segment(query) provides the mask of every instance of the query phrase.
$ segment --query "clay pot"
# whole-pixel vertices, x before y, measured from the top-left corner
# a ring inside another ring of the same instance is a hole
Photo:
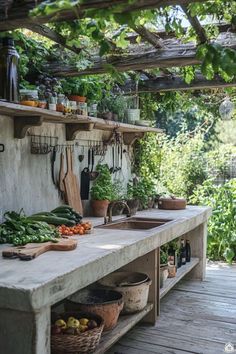
[[[104,319],[104,331],[110,330],[116,326],[118,319],[120,313],[123,308],[124,303],[122,294],[116,291],[103,289],[83,289],[70,297],[66,301],[65,305],[66,311],[79,311],[92,313],[97,315]]]
[[[93,215],[96,217],[102,217],[106,216],[109,203],[111,203],[107,200],[92,200],[91,202],[91,206],[93,211]]]
[[[187,203],[186,199],[182,198],[177,198],[173,197],[171,198],[159,198],[158,201],[158,207],[159,209],[174,210],[178,210],[185,209],[187,204]]]
[[[139,207],[139,203],[140,204],[138,199],[129,199],[131,200],[127,200],[127,205],[128,205],[130,209],[130,213],[131,215],[135,215]]]
[[[84,96],[74,95],[70,95],[69,98],[70,101],[74,101],[83,103],[87,101],[85,100],[88,99]]]
[[[146,274],[134,272],[115,272],[110,274],[104,278],[99,281],[99,284],[107,288],[117,291],[123,295],[124,303],[124,307],[121,314],[129,314],[137,312],[143,310],[147,304],[148,300],[149,288],[152,282],[151,281]]]

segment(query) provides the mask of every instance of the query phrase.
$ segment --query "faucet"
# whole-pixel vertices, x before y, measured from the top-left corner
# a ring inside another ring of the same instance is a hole
[[[127,212],[126,216],[129,217],[131,216],[131,211],[129,207],[126,202],[122,201],[113,201],[112,203],[111,201],[108,207],[106,216],[104,218],[104,224],[107,224],[112,222],[112,212],[113,208],[116,204],[120,204],[124,205],[125,209],[126,207]]]

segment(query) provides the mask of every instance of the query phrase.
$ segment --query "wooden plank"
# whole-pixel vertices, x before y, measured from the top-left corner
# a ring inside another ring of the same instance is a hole
[[[205,43],[207,41],[207,37],[205,29],[202,27],[197,17],[198,16],[191,16],[191,14],[187,6],[183,5],[181,7],[185,13],[188,19],[188,20],[195,31],[199,39],[200,44],[201,43]]]
[[[140,10],[157,8],[176,5],[187,5],[190,3],[201,2],[205,2],[205,0],[138,0],[127,5],[127,0],[109,0],[105,1],[101,0],[89,0],[85,1],[80,5],[76,5],[71,9],[58,11],[52,14],[34,17],[29,16],[29,11],[35,7],[35,0],[30,1],[25,1],[25,5],[22,6],[22,2],[15,2],[14,6],[8,11],[8,15],[6,19],[5,12],[0,19],[0,31],[6,31],[18,28],[25,28],[28,24],[35,23],[39,24],[53,22],[74,20],[86,16],[86,10],[93,9],[106,9],[112,6],[115,13],[121,13]],[[38,4],[43,1],[37,0]]]
[[[191,261],[177,270],[176,277],[172,278],[168,278],[165,282],[163,288],[160,289],[160,298],[164,297],[179,281],[195,267],[199,262],[199,258],[192,258]]]
[[[137,89],[137,83],[131,80],[127,81],[125,85],[121,86],[121,88],[125,93],[130,94],[140,92],[138,93],[153,92],[162,92],[181,91],[196,90],[211,89],[219,87],[236,87],[236,80],[232,80],[231,82],[226,82],[221,78],[216,76],[213,80],[207,80],[204,76],[200,74],[196,74],[195,79],[189,84],[182,78],[178,76],[171,75],[163,77],[150,78],[145,80],[140,80]]]
[[[80,70],[74,65],[68,65],[65,63],[52,63],[48,65],[48,69],[50,69],[54,76],[61,77],[70,77],[83,75],[102,74],[108,71],[109,65],[112,65],[117,71],[122,72],[133,70],[137,70],[157,68],[181,67],[200,64],[201,60],[197,56],[197,45],[193,43],[176,43],[161,49],[154,49],[151,46],[150,50],[142,51],[136,45],[136,48],[132,47],[127,55],[114,54],[106,57],[95,56],[91,58],[92,64],[88,67]],[[217,43],[221,45],[225,48],[236,49],[236,41],[234,37],[230,38],[230,41],[225,38],[217,40]]]
[[[187,353],[196,354],[220,354],[224,352],[225,343],[231,342],[235,344],[236,318],[235,287],[233,280],[236,278],[235,266],[228,268],[231,281],[227,280],[225,288],[223,285],[225,276],[219,281],[221,272],[226,273],[227,269],[225,265],[221,265],[222,268],[213,265],[207,269],[210,269],[210,278],[207,273],[207,281],[202,282],[194,280],[187,281],[183,280],[161,300],[161,314],[155,326],[146,326],[139,324],[122,338],[109,352],[109,354],[124,354],[128,353],[141,354],[140,352],[146,353],[171,354]],[[233,287],[234,298],[229,298],[230,282]],[[219,297],[218,290],[222,287],[222,293]],[[184,286],[185,291],[178,290]],[[212,290],[209,294],[209,286]]]
[[[117,326],[111,331],[102,335],[101,341],[98,347],[94,353],[95,354],[101,354],[105,352],[107,350],[117,341],[130,329],[145,316],[152,310],[153,306],[153,304],[148,304],[145,308],[145,309],[137,313],[132,315],[120,316]]]
[[[95,129],[107,131],[112,131],[115,129],[120,132],[126,132],[130,133],[135,132],[139,133],[144,132],[153,132],[160,133],[164,132],[160,129],[151,127],[144,127],[135,125],[112,121],[104,120],[104,119],[87,116],[79,115],[65,115],[59,112],[38,108],[25,106],[8,102],[0,101],[0,114],[8,116],[13,116],[17,118],[24,117],[40,116],[43,122],[49,123],[62,124],[69,124],[69,125],[73,123],[77,124],[81,124],[81,129],[87,129],[88,124],[93,124]]]

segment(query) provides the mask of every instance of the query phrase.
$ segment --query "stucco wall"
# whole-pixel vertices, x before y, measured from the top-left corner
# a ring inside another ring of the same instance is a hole
[[[5,211],[10,210],[19,211],[22,207],[27,215],[28,214],[44,210],[50,210],[62,202],[56,188],[52,182],[51,173],[50,154],[44,155],[33,155],[30,151],[30,135],[21,140],[13,138],[13,120],[9,117],[0,116],[0,143],[5,144],[5,152],[0,153],[0,221]],[[44,123],[41,127],[30,129],[30,134],[45,135],[50,135],[59,137],[58,144],[66,144],[65,137],[65,125]],[[87,139],[92,140],[100,140],[108,137],[110,133],[95,130],[92,132],[79,132],[75,140],[85,144]],[[115,174],[112,176],[122,180],[125,187],[131,175],[130,162],[127,152],[123,156],[123,166],[122,171]],[[85,157],[82,163],[79,162],[78,156],[81,152],[81,147],[75,145],[74,156],[74,171],[80,179],[81,170],[87,165],[87,149],[85,149]],[[111,168],[112,165],[112,154],[111,147],[109,147],[104,162],[108,163]],[[60,160],[60,154],[57,154],[55,169],[56,176],[58,175]],[[99,156],[95,156],[95,163],[99,161]]]

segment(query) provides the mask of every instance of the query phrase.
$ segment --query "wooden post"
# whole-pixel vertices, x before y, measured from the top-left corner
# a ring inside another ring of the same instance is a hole
[[[192,257],[198,257],[199,259],[199,264],[195,267],[193,269],[188,275],[189,280],[190,279],[194,279],[205,280],[206,270],[206,261],[207,241],[207,222],[204,222],[204,223],[200,225],[191,231],[187,233],[182,237],[190,240],[191,251]]]
[[[0,337],[1,347],[4,353],[15,354],[50,354],[50,307],[41,308],[37,313],[30,312],[26,312],[8,309],[0,309]]]
[[[155,324],[157,318],[157,314],[159,314],[159,307],[157,303],[158,296],[159,280],[159,276],[157,271],[158,265],[158,255],[159,253],[157,249],[156,249],[143,256],[136,259],[130,263],[121,268],[120,270],[132,271],[141,272],[147,274],[152,281],[152,283],[150,287],[149,292],[148,302],[153,304],[153,309],[144,317],[142,321],[151,324]]]

